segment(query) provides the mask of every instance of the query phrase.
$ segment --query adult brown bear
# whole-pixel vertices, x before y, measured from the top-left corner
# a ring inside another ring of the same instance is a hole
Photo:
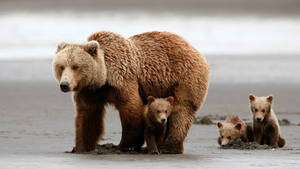
[[[136,35],[129,38],[125,38],[115,33],[103,31],[92,34],[88,39],[88,42],[81,44],[68,44],[62,41],[58,46],[57,53],[53,63],[54,74],[63,92],[73,91],[77,114],[76,117],[76,135],[74,152],[86,152],[94,149],[103,132],[104,125],[103,120],[105,112],[105,105],[113,103],[119,112],[122,128],[122,137],[119,145],[122,150],[133,148],[139,149],[144,142],[143,133],[143,107],[146,102],[146,98],[150,95],[161,98],[170,96],[174,96],[174,105],[172,114],[169,118],[168,130],[165,142],[159,148],[172,153],[184,153],[183,142],[193,122],[194,115],[205,99],[209,82],[209,67],[205,59],[198,51],[182,38],[175,34],[167,32],[149,32]]]

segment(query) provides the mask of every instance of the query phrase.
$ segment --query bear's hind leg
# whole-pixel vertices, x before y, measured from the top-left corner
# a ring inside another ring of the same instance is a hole
[[[285,144],[286,142],[284,138],[282,138],[279,134],[278,145],[281,149]]]
[[[159,147],[162,151],[164,153],[173,153],[180,154],[184,152],[184,148],[183,143],[193,122],[194,118],[194,113],[196,112],[187,106],[179,105],[175,105],[173,108],[171,116],[169,118],[169,128],[167,133],[167,137],[165,141],[162,145],[159,145]]]

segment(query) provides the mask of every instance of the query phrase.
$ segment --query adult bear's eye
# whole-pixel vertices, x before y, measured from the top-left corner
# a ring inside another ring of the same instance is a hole
[[[61,66],[59,67],[61,71],[63,71],[65,67],[63,66]]]
[[[222,140],[224,137],[225,136],[221,136]]]
[[[77,70],[78,68],[79,67],[75,65],[73,66],[72,67],[73,70]]]
[[[169,111],[165,110],[165,114],[166,113]]]
[[[255,109],[255,112],[258,112],[258,109]]]
[[[160,110],[157,110],[157,113],[160,113]]]
[[[226,137],[230,140],[231,138],[231,136]]]
[[[265,109],[263,109],[262,112],[265,113]]]

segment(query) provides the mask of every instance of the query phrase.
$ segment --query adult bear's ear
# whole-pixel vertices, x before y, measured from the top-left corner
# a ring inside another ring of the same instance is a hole
[[[271,95],[267,97],[267,101],[271,104],[273,103],[273,96]]]
[[[241,123],[239,123],[235,125],[235,128],[238,130],[240,130],[242,126]]]
[[[224,125],[220,122],[217,123],[218,128],[222,128],[223,126]]]
[[[148,104],[152,103],[155,99],[153,96],[148,96],[147,98],[147,102]]]
[[[84,44],[83,49],[84,47],[84,50],[92,56],[95,57],[97,57],[100,50],[100,46],[98,42],[93,40],[94,41],[90,41]]]
[[[65,48],[68,44],[64,41],[60,41],[58,44],[57,50],[56,53],[57,53]]]
[[[250,101],[254,101],[255,100],[255,96],[252,94],[250,94],[249,97]]]
[[[174,97],[173,96],[169,96],[169,97],[165,99],[172,105],[174,101]]]

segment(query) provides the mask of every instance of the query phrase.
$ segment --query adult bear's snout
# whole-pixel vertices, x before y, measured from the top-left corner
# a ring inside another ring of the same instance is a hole
[[[70,90],[69,85],[69,83],[67,82],[61,82],[60,84],[60,88],[62,92],[68,92]]]

